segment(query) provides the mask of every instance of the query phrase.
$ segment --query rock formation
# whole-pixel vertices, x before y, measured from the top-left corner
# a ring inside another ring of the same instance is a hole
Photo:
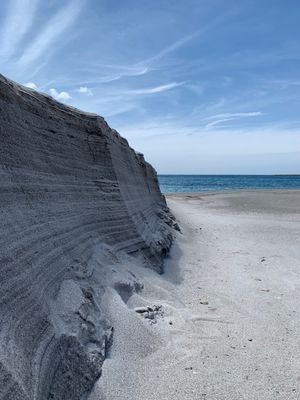
[[[101,374],[101,367],[112,338],[113,328],[101,312],[101,297],[110,281],[110,276],[122,268],[122,260],[140,259],[141,268],[150,267],[162,272],[162,256],[167,253],[172,241],[169,225],[175,224],[167,209],[164,198],[160,192],[155,170],[145,161],[143,156],[129,147],[128,143],[99,116],[85,113],[57,102],[50,97],[23,87],[0,75],[0,222],[0,272],[1,276],[0,299],[0,399],[25,400],[40,399],[73,400],[85,398]],[[135,290],[140,290],[143,285],[133,281],[114,282],[121,295],[127,297]]]

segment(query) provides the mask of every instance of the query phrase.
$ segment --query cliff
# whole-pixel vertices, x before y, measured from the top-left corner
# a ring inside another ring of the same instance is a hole
[[[168,251],[172,241],[169,225],[175,225],[159,189],[155,170],[137,153],[129,147],[128,143],[99,116],[85,113],[57,102],[50,97],[25,88],[0,75],[0,211],[1,215],[0,236],[0,272],[1,276],[0,299],[0,399],[28,400],[37,399],[84,399],[101,374],[101,367],[111,342],[113,329],[101,309],[101,298],[107,285],[113,285],[125,299],[143,286],[122,269],[123,261],[138,260],[142,268],[150,267],[162,272],[162,258]]]

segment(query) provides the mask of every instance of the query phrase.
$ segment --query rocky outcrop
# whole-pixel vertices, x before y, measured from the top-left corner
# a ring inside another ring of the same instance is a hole
[[[162,256],[168,252],[172,239],[169,226],[173,224],[164,199],[160,192],[155,170],[145,161],[143,155],[136,153],[120,135],[109,127],[102,117],[85,113],[57,102],[50,97],[22,87],[0,75],[0,211],[1,215],[0,240],[0,399],[26,400],[39,399],[82,399],[91,389],[101,373],[101,367],[112,338],[113,329],[101,311],[101,297],[109,281],[108,277],[132,257],[137,258],[147,267],[162,271]],[[125,285],[128,290],[140,290],[143,286],[133,282]]]

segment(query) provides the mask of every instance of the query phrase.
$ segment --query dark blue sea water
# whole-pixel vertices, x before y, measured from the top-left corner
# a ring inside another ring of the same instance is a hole
[[[178,192],[187,192],[210,191],[233,189],[254,189],[265,188],[269,189],[274,188],[300,188],[300,175],[158,175],[161,190],[163,193]]]

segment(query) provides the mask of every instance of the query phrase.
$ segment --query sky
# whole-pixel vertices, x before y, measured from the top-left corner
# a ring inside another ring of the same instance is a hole
[[[0,73],[38,91],[44,92],[62,102],[102,116],[138,151],[162,174],[275,174],[300,173],[300,8],[298,0],[128,0],[2,0],[0,4]]]

